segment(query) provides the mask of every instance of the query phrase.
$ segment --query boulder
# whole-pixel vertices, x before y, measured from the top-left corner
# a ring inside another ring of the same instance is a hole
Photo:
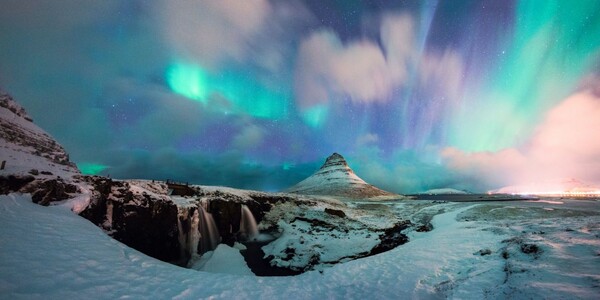
[[[55,178],[57,179],[42,180],[35,184],[35,190],[32,196],[32,202],[45,206],[49,205],[51,202],[60,201],[71,198],[70,194],[78,192],[77,186],[66,182],[60,178]],[[34,187],[28,187],[28,189],[32,189]]]
[[[7,194],[18,191],[29,183],[35,180],[34,176],[27,175],[23,176],[17,175],[9,175],[7,176],[0,176],[0,194]]]
[[[325,213],[332,215],[337,216],[341,218],[345,218],[346,217],[346,213],[345,215],[344,211],[335,209],[325,208]]]

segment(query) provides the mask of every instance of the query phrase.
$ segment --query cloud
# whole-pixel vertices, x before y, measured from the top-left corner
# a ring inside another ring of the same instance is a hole
[[[262,128],[256,125],[250,125],[243,128],[239,134],[234,137],[232,142],[233,146],[237,149],[244,150],[255,148],[260,145],[263,141],[266,131]]]
[[[219,1],[215,0],[197,1],[186,0],[182,1],[162,1],[156,10],[160,15],[159,19],[163,27],[163,32],[170,46],[174,48],[175,52],[190,58],[198,59],[209,66],[213,67],[227,60],[243,61],[247,59],[252,46],[252,40],[256,38],[266,25],[272,11],[270,3],[266,0],[251,0],[245,1],[225,0]]]
[[[388,15],[383,18],[381,26],[381,39],[386,55],[386,60],[388,65],[389,73],[392,81],[399,84],[404,82],[407,78],[409,69],[417,57],[414,32],[415,28],[412,18],[408,15]]]
[[[366,103],[387,101],[391,93],[392,88],[402,84],[406,78],[407,69],[413,49],[412,20],[406,15],[393,17],[389,16],[385,18],[382,24],[382,31],[383,49],[376,43],[366,40],[354,41],[344,45],[334,32],[327,30],[316,31],[300,43],[296,72],[296,94],[301,107],[308,107],[327,102],[335,95],[342,95],[349,96],[351,101]]]
[[[439,94],[448,98],[449,99],[454,99],[459,95],[463,80],[464,73],[463,66],[463,61],[458,53],[447,48],[442,55],[430,54],[425,54],[423,58],[420,60],[419,73],[420,84],[429,89],[433,89],[432,87],[437,87],[435,89]]]
[[[391,79],[387,69],[387,64],[384,56],[380,48],[374,44],[367,41],[357,42],[344,46],[335,33],[328,31],[319,31],[310,35],[300,46],[297,64],[296,90],[301,106],[310,106],[328,101],[330,93],[350,96],[353,101],[362,102],[381,101],[388,95],[391,84]]]
[[[366,133],[366,134],[359,136],[356,140],[356,146],[359,147],[365,145],[377,143],[379,140],[379,136],[376,134],[370,133]]]
[[[419,56],[419,47],[415,35],[416,29],[412,17],[407,14],[382,16],[380,30],[380,43],[363,38],[345,43],[333,32],[329,30],[315,31],[301,42],[296,65],[295,90],[298,103],[301,108],[306,109],[338,98],[347,99],[356,103],[388,102],[396,90],[408,83],[409,78],[408,74],[412,72],[418,76],[418,87],[428,91],[435,90],[435,97],[456,98],[459,94],[463,79],[463,63],[459,54],[448,48],[440,54],[428,53]]]
[[[600,96],[589,89],[576,93],[566,99],[549,111],[527,143],[521,147],[515,148],[510,148],[495,152],[482,152],[466,153],[457,149],[448,148],[444,150],[442,154],[449,167],[461,173],[482,178],[490,185],[495,185],[499,187],[503,185],[528,184],[539,182],[554,182],[574,177],[580,181],[600,185],[600,139],[598,139],[598,130],[600,130]]]

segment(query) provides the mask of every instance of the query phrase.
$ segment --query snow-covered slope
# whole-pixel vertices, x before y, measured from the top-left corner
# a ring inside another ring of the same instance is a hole
[[[568,205],[520,202],[512,204],[461,204],[408,201],[394,203],[389,208],[400,214],[412,214],[428,208],[437,214],[432,220],[433,232],[414,232],[409,243],[382,254],[333,266],[320,272],[313,271],[292,277],[259,277],[201,272],[182,268],[153,259],[110,238],[92,224],[61,207],[44,207],[33,204],[29,196],[0,196],[0,299],[116,299],[120,298],[195,299],[275,299],[285,297],[289,299],[442,299],[596,299],[599,292],[600,268],[597,254],[599,245],[598,203],[579,201],[570,205],[576,207],[586,204],[585,211],[564,207]],[[542,251],[532,252],[532,244]]]
[[[321,195],[336,196],[352,198],[393,197],[398,195],[379,189],[367,183],[356,175],[352,169],[348,165],[345,159],[339,153],[335,153],[327,158],[325,162],[317,172],[287,190],[290,193],[294,193],[312,195]]]
[[[66,177],[79,173],[78,169],[73,163],[69,161],[69,157],[64,148],[59,144],[47,133],[32,122],[32,120],[21,106],[15,102],[11,96],[5,93],[0,90],[0,161],[6,161],[6,165],[4,170],[0,170],[0,175],[23,175],[28,173],[33,169],[39,172],[45,171],[59,176]]]

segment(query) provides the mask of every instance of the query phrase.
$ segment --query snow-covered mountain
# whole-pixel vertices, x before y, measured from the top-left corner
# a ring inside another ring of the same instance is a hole
[[[295,185],[286,190],[286,192],[310,195],[319,195],[336,196],[352,198],[396,197],[401,196],[382,190],[367,183],[355,174],[349,166],[343,156],[337,153],[334,153],[327,158],[325,162],[317,172]]]
[[[0,170],[0,175],[12,174],[13,175],[23,175],[29,173],[47,172],[57,175],[65,177],[72,174],[80,173],[74,163],[70,162],[69,157],[65,150],[58,142],[42,129],[33,123],[32,119],[20,105],[14,101],[12,97],[6,93],[0,90],[0,161],[6,161],[4,170]]]
[[[435,195],[446,194],[467,194],[469,193],[465,191],[452,188],[441,188],[437,189],[431,189],[424,192],[418,193],[421,194],[427,194],[431,195],[431,194]]]

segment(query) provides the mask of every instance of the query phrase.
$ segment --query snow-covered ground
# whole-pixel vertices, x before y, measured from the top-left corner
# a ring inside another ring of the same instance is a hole
[[[336,265],[321,271],[313,271],[290,277],[259,277],[205,272],[182,268],[153,259],[110,238],[100,229],[63,206],[42,207],[31,203],[30,196],[0,196],[0,299],[55,299],[174,298],[178,299],[221,298],[263,299],[268,298],[312,299],[333,298],[368,299],[444,298],[482,299],[487,298],[572,298],[595,299],[600,293],[600,203],[576,201],[489,203],[482,204],[409,201],[370,204],[356,203],[357,208],[382,210],[415,220],[431,217],[432,232],[409,232],[410,242],[385,253]],[[216,250],[213,256],[225,261],[239,259],[234,248]]]

